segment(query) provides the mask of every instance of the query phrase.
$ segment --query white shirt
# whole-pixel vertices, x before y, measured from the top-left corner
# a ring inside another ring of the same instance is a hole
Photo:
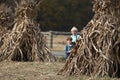
[[[75,42],[79,39],[80,35],[76,35],[78,34],[74,35],[71,35],[72,41],[73,42]]]

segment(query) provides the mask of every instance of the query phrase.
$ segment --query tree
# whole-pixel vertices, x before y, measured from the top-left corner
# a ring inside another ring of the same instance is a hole
[[[50,30],[68,31],[72,28],[70,27],[77,26],[79,29],[80,31],[91,18],[92,14],[93,15],[92,11],[92,7],[91,0],[44,0],[42,4],[40,5],[38,17],[37,21],[41,24],[40,28],[45,31]]]
[[[74,26],[75,26],[79,28],[80,31],[87,23],[91,18],[93,14],[92,9],[92,7],[91,0],[44,0],[40,6],[38,10],[37,22],[39,22],[41,26],[40,25],[41,30],[46,31],[50,30],[69,31],[73,25]],[[0,0],[0,4],[4,2],[5,3],[9,6],[11,6],[12,5],[14,9],[14,5],[15,5],[13,1],[15,1],[13,0]],[[14,0],[16,1],[20,1],[21,0]],[[67,29],[64,29],[65,28]]]
[[[0,61],[6,60],[21,61],[44,61],[42,62],[51,61],[49,62],[57,60],[55,58],[50,52],[46,45],[45,41],[44,36],[41,32],[35,20],[36,18],[37,13],[38,9],[38,5],[39,5],[41,1],[38,2],[33,0],[21,0],[20,3],[16,2],[17,8],[15,10],[15,15],[16,17],[14,23],[15,21],[15,23],[12,30],[3,35],[2,36],[0,40],[1,45],[0,48]]]
[[[81,32],[81,37],[77,42],[77,43],[75,47],[72,51],[64,66],[59,72],[58,74],[67,75],[87,75],[91,76],[95,75],[100,76],[104,76],[106,75],[112,77],[120,77],[120,35],[119,37],[120,33],[120,0],[94,0],[93,11],[94,9],[95,14],[93,18]]]

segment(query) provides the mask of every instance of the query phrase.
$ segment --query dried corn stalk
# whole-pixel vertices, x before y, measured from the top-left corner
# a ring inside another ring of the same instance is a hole
[[[3,4],[0,4],[0,37],[8,31],[9,28],[10,30],[13,24],[14,18],[13,12],[10,6],[9,8],[5,3],[1,3]]]
[[[95,14],[93,18],[81,32],[81,37],[78,41],[75,47],[71,53],[64,66],[59,72],[58,74],[67,75],[80,75],[99,76],[104,76],[106,75],[112,77],[120,77],[120,0],[94,0],[94,5],[93,7]]]
[[[54,61],[56,60],[55,58],[50,52],[46,45],[45,41],[44,36],[41,32],[38,26],[35,21],[37,12],[37,3],[33,0],[21,0],[21,3],[17,4],[17,9],[16,7],[15,13],[16,17],[14,26],[11,32],[9,33],[4,34],[0,39],[0,43],[2,44],[0,47],[0,61],[6,60],[21,61],[41,61],[45,62],[48,61],[52,62],[50,61]]]

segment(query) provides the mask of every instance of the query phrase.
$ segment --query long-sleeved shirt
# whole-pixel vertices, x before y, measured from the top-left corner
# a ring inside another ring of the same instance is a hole
[[[64,49],[65,53],[70,53],[74,46],[75,45],[70,44],[66,44],[68,45],[65,45]]]
[[[72,41],[72,42],[76,42],[80,36],[81,35],[76,35],[78,34],[74,35],[71,35]]]

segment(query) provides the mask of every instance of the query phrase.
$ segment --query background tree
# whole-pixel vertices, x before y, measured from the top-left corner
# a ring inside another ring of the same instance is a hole
[[[91,0],[44,0],[40,6],[39,9],[37,20],[37,22],[39,22],[41,26],[39,27],[44,31],[52,30],[61,31],[69,31],[73,25],[74,26],[75,26],[79,28],[80,31],[87,23],[91,18],[93,14],[92,9],[92,7]],[[14,8],[14,4],[15,5],[13,1],[15,0],[0,0],[0,4],[4,2],[5,3],[9,6],[10,6]],[[20,1],[18,0],[17,0],[15,1]]]
[[[81,37],[78,41],[75,47],[71,53],[64,66],[60,71],[59,74],[66,75],[87,75],[92,76],[94,75],[105,76],[105,75],[113,77],[120,77],[120,16],[120,0],[94,0],[94,5],[93,7],[95,14],[93,18],[81,32]]]
[[[37,20],[41,25],[41,29],[45,31],[47,30],[68,31],[72,28],[70,27],[77,26],[79,29],[80,31],[87,23],[91,18],[92,14],[93,15],[92,11],[92,7],[91,0],[44,0],[42,4],[40,6],[39,10],[40,10],[38,14],[38,18]]]

